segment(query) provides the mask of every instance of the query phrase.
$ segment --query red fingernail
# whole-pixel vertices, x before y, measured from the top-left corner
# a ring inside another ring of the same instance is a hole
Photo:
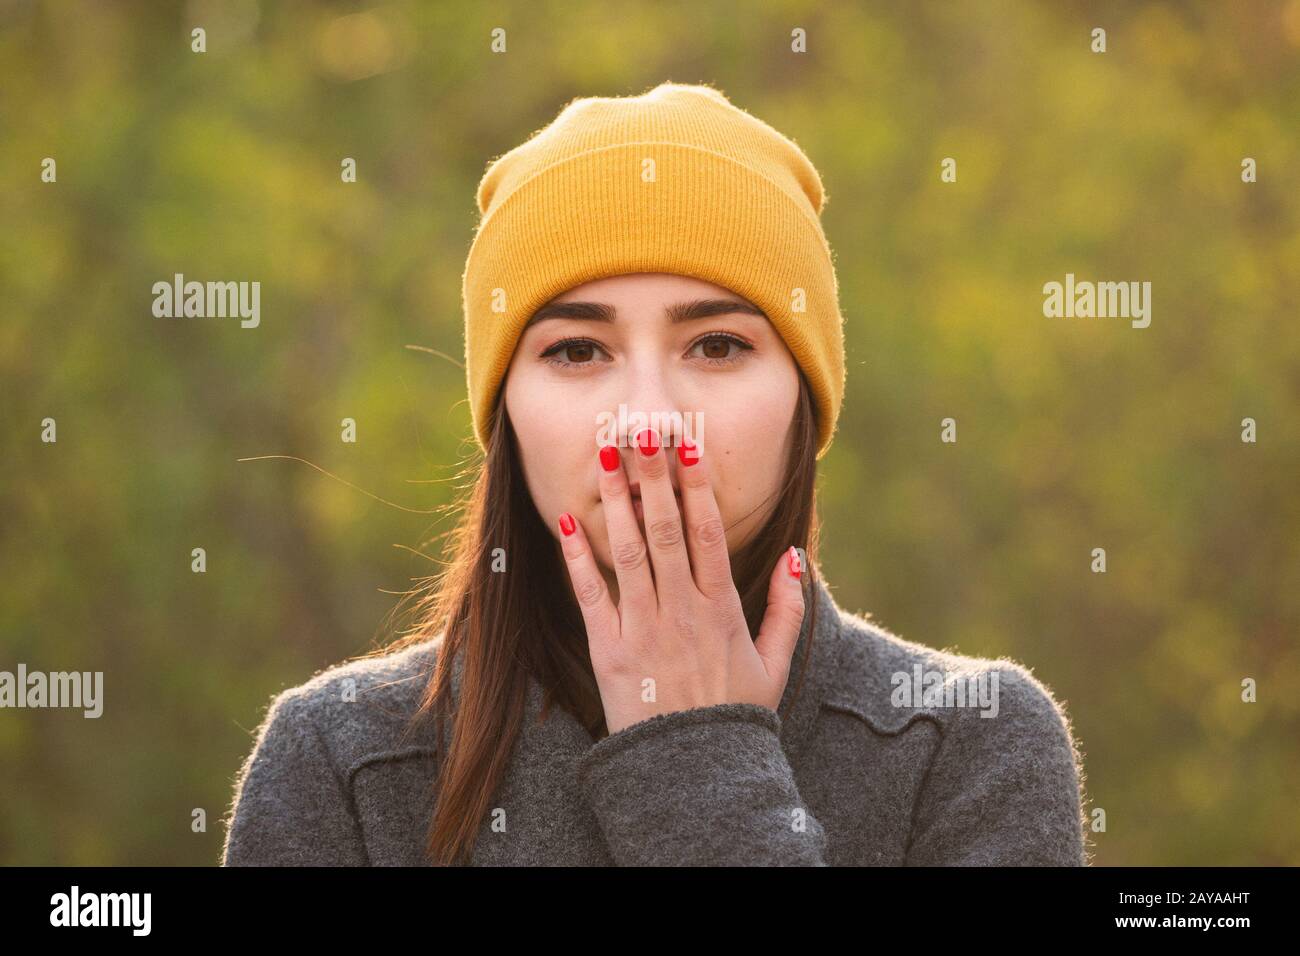
[[[801,578],[802,567],[798,551],[793,545],[788,551],[788,563],[789,573],[796,578]]]
[[[620,460],[620,455],[617,446],[613,445],[607,445],[601,447],[599,454],[602,467],[605,471],[610,472],[617,470]]]
[[[646,456],[651,456],[657,451],[659,444],[657,435],[653,429],[647,428],[641,431],[638,437],[638,443],[641,453]]]
[[[574,519],[570,513],[566,512],[559,516],[559,525],[562,532],[565,536],[573,535],[575,529],[575,523]]]
[[[700,454],[696,445],[690,438],[683,436],[681,444],[678,447],[678,455],[680,463],[684,466],[688,467],[697,463],[700,459]]]

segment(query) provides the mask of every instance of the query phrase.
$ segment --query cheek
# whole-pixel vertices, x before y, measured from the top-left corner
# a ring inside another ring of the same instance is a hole
[[[507,408],[518,443],[522,465],[530,493],[544,522],[553,522],[560,512],[567,510],[578,513],[594,480],[589,468],[596,456],[594,413],[590,412],[569,391],[561,393],[525,378],[516,381],[506,392]]]
[[[785,446],[794,410],[794,397],[788,396],[783,388],[766,387],[750,390],[722,401],[713,401],[704,409],[702,418],[705,453],[709,456],[717,495],[723,514],[748,511],[780,481],[784,465]]]

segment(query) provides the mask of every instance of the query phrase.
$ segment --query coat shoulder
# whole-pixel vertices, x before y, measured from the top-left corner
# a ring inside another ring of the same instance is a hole
[[[437,660],[439,639],[432,639],[381,655],[356,658],[322,669],[303,682],[272,695],[267,718],[282,713],[313,727],[323,740],[339,773],[346,776],[364,762],[406,750],[433,751],[437,742],[425,721],[415,721],[426,686]]]
[[[953,702],[981,689],[995,695],[1000,712],[1068,725],[1068,718],[1050,688],[1024,664],[1007,656],[994,658],[975,656],[906,639],[872,619],[870,615],[837,608],[840,619],[837,681],[826,702],[862,716],[878,733],[895,734],[921,719],[932,721],[945,730],[971,710],[979,711],[978,706],[952,707]],[[919,696],[913,693],[918,687],[923,691]]]

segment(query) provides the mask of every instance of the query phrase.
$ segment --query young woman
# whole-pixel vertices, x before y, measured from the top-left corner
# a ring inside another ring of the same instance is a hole
[[[482,217],[464,275],[468,383],[475,433],[485,453],[443,572],[420,600],[418,626],[385,650],[329,669],[275,698],[239,776],[224,852],[225,864],[484,865],[799,864],[803,865],[1078,864],[1086,863],[1079,759],[1066,717],[1046,687],[1015,661],[974,659],[909,642],[837,606],[817,569],[816,465],[833,437],[844,386],[842,327],[832,257],[819,221],[825,199],[819,175],[799,147],[710,88],[666,83],[638,97],[577,99],[542,131],[489,166],[477,194]]]

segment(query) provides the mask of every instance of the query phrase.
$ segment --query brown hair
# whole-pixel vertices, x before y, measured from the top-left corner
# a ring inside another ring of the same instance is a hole
[[[414,629],[370,656],[388,654],[413,644],[443,637],[436,662],[410,727],[433,718],[440,751],[444,739],[443,721],[452,716],[451,673],[454,656],[465,655],[450,747],[438,754],[437,793],[425,855],[434,865],[457,865],[467,862],[522,725],[529,674],[545,689],[543,718],[554,703],[566,709],[597,739],[607,734],[601,700],[590,661],[585,626],[570,584],[559,543],[537,512],[526,485],[514,432],[502,400],[497,398],[487,451],[468,494],[455,506],[461,516],[444,549],[450,560],[442,573],[425,579],[411,594],[417,597]],[[770,576],[779,555],[793,543],[807,554],[803,576],[808,636],[795,694],[801,689],[816,624],[815,575],[818,526],[815,501],[817,414],[802,370],[789,459],[772,514],[761,529],[731,557],[733,575],[752,637],[756,636],[766,610]],[[507,573],[493,572],[492,561],[498,547],[508,557]]]

